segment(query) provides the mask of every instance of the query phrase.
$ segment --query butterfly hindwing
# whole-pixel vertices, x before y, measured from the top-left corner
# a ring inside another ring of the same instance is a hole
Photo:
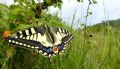
[[[9,39],[9,43],[18,45],[29,48],[37,48],[35,49],[39,48],[42,49],[42,44],[38,42],[32,40],[28,40],[20,38],[18,39],[19,38],[14,38],[10,37]]]
[[[54,54],[52,48],[50,47],[46,47],[44,46],[39,42],[31,40],[28,40],[20,38],[18,39],[19,38],[14,38],[10,37],[8,42],[17,46],[21,47],[34,49],[39,53],[41,53],[46,56],[49,55],[47,56],[52,56]]]

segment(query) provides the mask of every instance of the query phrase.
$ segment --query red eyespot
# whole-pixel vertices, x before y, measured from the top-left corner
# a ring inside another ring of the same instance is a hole
[[[6,31],[3,33],[3,37],[6,38],[10,37],[11,35],[11,31]]]
[[[53,50],[54,53],[58,53],[58,48],[56,47],[54,47]]]

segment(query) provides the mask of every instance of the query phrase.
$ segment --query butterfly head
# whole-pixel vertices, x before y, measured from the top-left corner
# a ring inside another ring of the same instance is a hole
[[[46,30],[50,31],[50,28],[46,23],[42,26],[46,28]]]

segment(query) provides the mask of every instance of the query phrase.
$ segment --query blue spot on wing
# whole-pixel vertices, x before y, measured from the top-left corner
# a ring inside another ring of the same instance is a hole
[[[49,48],[45,51],[50,54],[53,53],[53,49],[51,48]]]
[[[53,54],[53,49],[50,47],[44,47],[42,50],[42,51],[47,53],[48,54]]]
[[[63,43],[59,45],[58,46],[59,51],[62,51],[64,47],[64,43]]]

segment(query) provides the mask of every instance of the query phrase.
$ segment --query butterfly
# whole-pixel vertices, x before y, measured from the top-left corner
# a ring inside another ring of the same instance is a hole
[[[49,27],[46,23],[45,26],[40,27],[36,27],[30,28],[20,31],[17,32],[13,34],[9,37],[7,37],[8,42],[11,44],[22,47],[27,48],[34,49],[39,53],[43,54],[45,56],[51,57],[56,55],[56,54],[64,52],[65,46],[70,40],[74,38],[75,37],[66,30],[58,27]]]

